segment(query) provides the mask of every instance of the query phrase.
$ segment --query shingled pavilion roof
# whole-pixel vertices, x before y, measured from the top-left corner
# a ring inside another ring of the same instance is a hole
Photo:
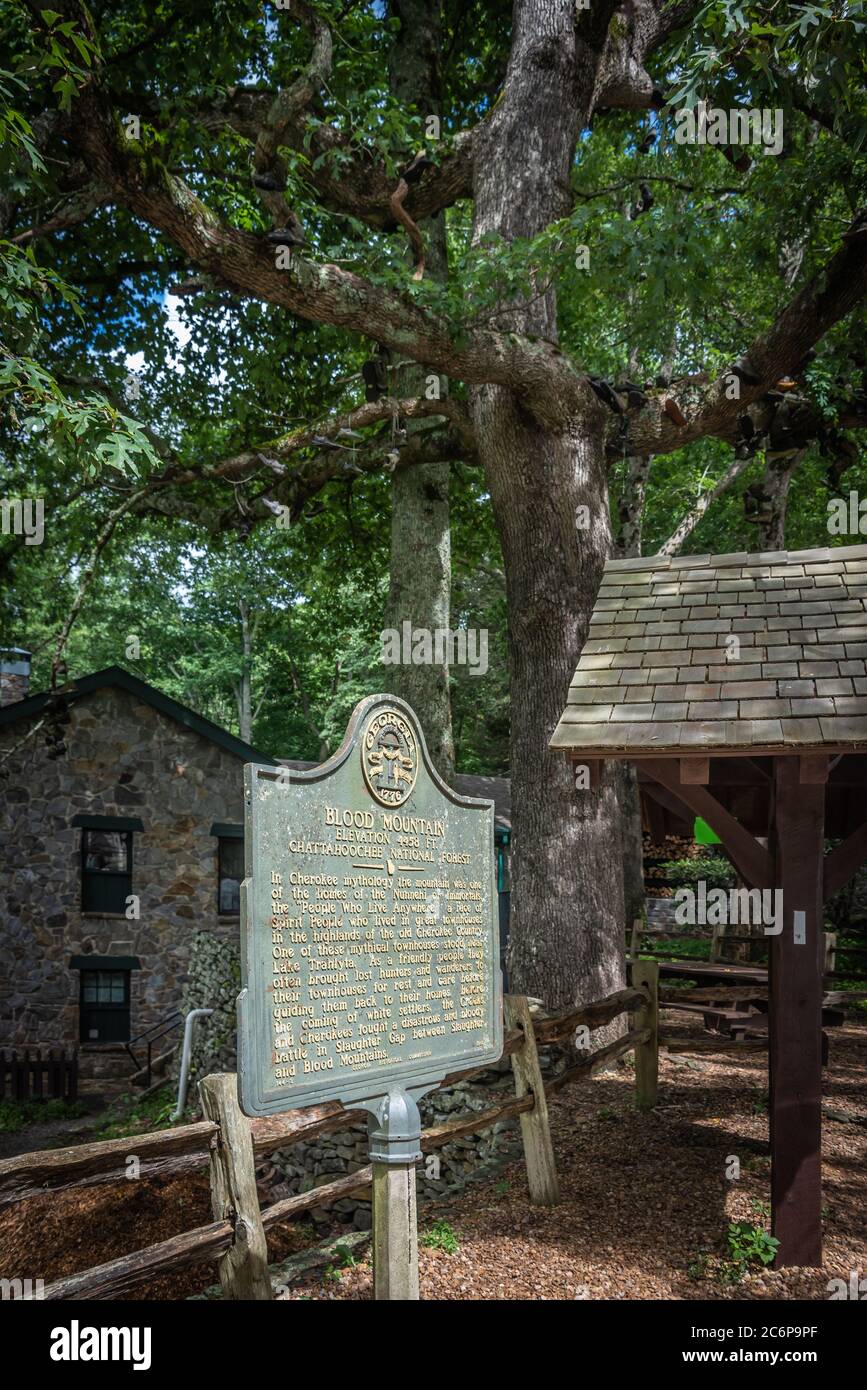
[[[778,750],[862,746],[867,743],[867,545],[797,551],[673,557],[654,556],[608,562],[591,621],[590,633],[569,690],[568,703],[551,741],[551,748],[608,756],[621,750],[633,753]],[[739,657],[732,654],[730,637],[739,639]]]

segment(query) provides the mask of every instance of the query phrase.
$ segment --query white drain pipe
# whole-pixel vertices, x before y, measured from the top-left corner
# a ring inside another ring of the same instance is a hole
[[[182,1117],[185,1106],[191,1060],[192,1031],[195,1023],[198,1018],[209,1016],[215,1011],[211,1008],[198,1008],[190,1011],[187,1015],[185,1021],[181,1066],[179,1080],[177,1106],[171,1117],[172,1123],[176,1122]]]

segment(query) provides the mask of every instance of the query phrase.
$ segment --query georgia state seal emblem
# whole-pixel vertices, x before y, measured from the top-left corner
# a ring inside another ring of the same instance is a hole
[[[361,738],[361,755],[364,778],[371,795],[382,805],[393,807],[401,805],[412,792],[416,780],[418,761],[417,741],[411,724],[394,708],[381,708],[372,715]]]

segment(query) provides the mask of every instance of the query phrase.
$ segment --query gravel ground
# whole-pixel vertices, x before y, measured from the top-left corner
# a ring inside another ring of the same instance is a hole
[[[420,1290],[425,1300],[697,1299],[701,1300],[828,1299],[828,1279],[858,1270],[867,1275],[867,1175],[864,1164],[867,1136],[864,1125],[825,1118],[823,1148],[825,1264],[824,1270],[757,1271],[734,1283],[726,1279],[726,1229],[733,1219],[767,1224],[752,1204],[769,1200],[769,1177],[766,1055],[760,1052],[738,1056],[661,1057],[659,1105],[652,1113],[639,1114],[633,1106],[633,1074],[629,1065],[563,1091],[549,1103],[562,1200],[554,1209],[529,1207],[523,1163],[517,1162],[441,1209],[427,1209],[421,1219],[421,1237],[437,1218],[449,1222],[459,1249],[420,1248]],[[824,1104],[839,1113],[867,1119],[867,1023],[860,1020],[832,1033],[830,1069],[825,1074]],[[372,1277],[369,1255],[354,1267],[306,1277],[287,1292],[287,1299],[371,1299]],[[740,1159],[741,1179],[729,1182],[724,1174],[731,1155]],[[667,1014],[665,1032],[689,1032],[689,1025]]]

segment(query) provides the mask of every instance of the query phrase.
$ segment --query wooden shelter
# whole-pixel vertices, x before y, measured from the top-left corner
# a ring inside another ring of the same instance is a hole
[[[769,937],[771,1150],[773,1231],[779,1240],[777,1265],[821,1264],[821,1019],[823,984],[823,903],[852,877],[867,857],[867,545],[793,552],[629,559],[608,562],[585,645],[551,746],[589,769],[592,783],[604,758],[625,759],[636,765],[642,790],[669,811],[690,821],[697,815],[709,823],[749,888],[783,890],[783,931]],[[842,842],[826,854],[829,837]]]

